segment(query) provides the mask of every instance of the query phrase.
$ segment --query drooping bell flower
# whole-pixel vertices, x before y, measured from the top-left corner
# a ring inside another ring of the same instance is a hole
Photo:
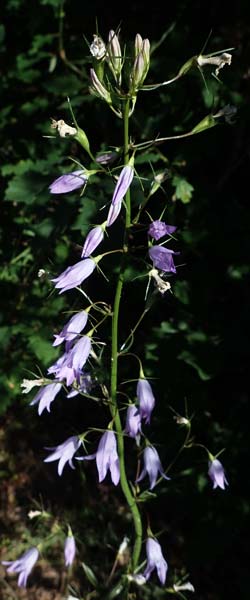
[[[96,267],[97,262],[97,258],[94,259],[90,258],[86,258],[69,267],[64,271],[57,277],[50,280],[55,283],[55,288],[60,289],[59,295],[65,291],[72,289],[79,286],[82,282],[90,276]]]
[[[104,238],[104,231],[106,223],[106,222],[102,225],[97,226],[91,230],[88,234],[84,244],[81,256],[82,258],[86,258],[90,256],[103,240]]]
[[[149,255],[153,263],[154,267],[161,270],[165,272],[169,272],[176,273],[176,269],[173,258],[173,255],[177,253],[174,251],[159,245],[156,245],[149,248]]]
[[[99,482],[102,482],[105,478],[109,469],[112,481],[116,486],[119,482],[120,478],[120,473],[119,460],[118,456],[117,449],[116,437],[113,431],[109,430],[102,435],[96,453],[83,457],[79,457],[78,460],[89,460],[96,459],[97,469],[98,470]]]
[[[38,409],[38,414],[41,415],[43,411],[43,410],[47,409],[48,412],[50,412],[50,406],[61,389],[63,384],[59,383],[51,383],[41,388],[33,399],[30,404],[32,406],[38,404],[39,404]]]
[[[150,491],[155,487],[157,478],[159,472],[161,476],[167,480],[171,479],[165,475],[163,469],[158,453],[153,446],[147,446],[144,450],[143,456],[144,462],[144,467],[139,477],[137,478],[136,483],[140,482],[148,473],[150,484]]]
[[[209,462],[209,467],[208,474],[210,478],[213,483],[213,489],[217,488],[218,487],[224,490],[226,485],[229,485],[225,475],[225,472],[222,464],[218,459],[214,459]]]
[[[137,406],[135,404],[131,404],[128,406],[126,418],[125,432],[131,437],[136,439],[140,436],[141,430],[141,416]]]
[[[2,561],[2,565],[10,565],[7,570],[8,573],[19,573],[18,580],[18,587],[26,587],[28,577],[35,564],[38,559],[39,555],[39,551],[36,547],[32,547],[27,551],[18,559],[14,561]]]
[[[88,312],[83,310],[73,315],[69,321],[65,325],[60,333],[54,336],[55,340],[52,346],[59,346],[62,342],[67,341],[71,341],[83,330],[86,325],[88,318]]]
[[[154,220],[150,225],[148,230],[148,234],[154,239],[157,240],[161,238],[166,235],[170,235],[176,231],[177,227],[169,225],[164,222],[160,220]]]
[[[144,419],[146,424],[150,424],[151,414],[155,405],[155,398],[150,384],[147,379],[143,378],[139,378],[137,386],[137,396],[139,400],[139,407],[141,419]]]
[[[63,175],[56,179],[49,187],[50,193],[55,194],[61,194],[70,192],[80,188],[86,185],[88,178],[84,170],[76,170],[76,171]]]
[[[150,577],[152,572],[155,568],[157,570],[157,574],[161,584],[164,585],[166,580],[167,570],[168,572],[168,565],[166,561],[163,556],[160,544],[155,538],[149,537],[147,540],[146,545],[147,563],[146,568],[143,575],[147,581]]]
[[[51,462],[57,460],[59,461],[58,466],[58,475],[61,476],[65,465],[68,462],[71,468],[75,470],[72,460],[75,454],[79,448],[82,443],[78,436],[71,436],[61,444],[55,447],[51,448],[46,448],[47,450],[51,450],[52,452],[48,457],[44,459],[44,462]]]

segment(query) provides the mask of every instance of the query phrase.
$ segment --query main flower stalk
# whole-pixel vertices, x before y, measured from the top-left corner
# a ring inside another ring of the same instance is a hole
[[[128,482],[125,465],[124,439],[117,399],[118,367],[118,326],[119,320],[120,304],[124,281],[124,272],[126,260],[128,231],[131,225],[131,215],[130,188],[125,194],[126,214],[126,219],[123,248],[123,254],[116,288],[113,311],[112,324],[112,345],[111,368],[111,403],[110,408],[117,436],[117,443],[120,466],[120,481],[123,492],[133,517],[135,533],[135,540],[132,555],[131,565],[133,572],[138,564],[141,550],[142,536],[142,526],[140,513],[134,497],[131,492]],[[124,134],[124,165],[128,164],[129,160],[129,119],[130,99],[128,98],[125,103],[123,112]]]

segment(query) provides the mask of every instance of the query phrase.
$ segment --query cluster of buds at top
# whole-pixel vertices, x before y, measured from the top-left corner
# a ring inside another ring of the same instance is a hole
[[[133,67],[132,72],[130,76],[130,87],[132,92],[135,93],[142,86],[148,72],[149,67],[150,63],[150,43],[147,38],[143,40],[140,34],[137,34],[135,40],[135,58]]]
[[[105,73],[105,63],[109,68],[115,81],[115,87],[114,91],[116,96],[120,92],[123,97],[124,93],[121,88],[122,84],[122,71],[125,60],[119,39],[119,32],[110,29],[107,44],[104,43],[101,37],[94,35],[94,40],[90,46],[90,50],[92,57],[92,68],[90,72],[91,82],[90,91],[108,103],[112,107],[113,102],[112,93],[112,84]],[[128,82],[129,92],[134,99],[137,92],[142,86],[148,72],[150,63],[150,43],[148,39],[142,39],[141,35],[137,33],[135,38],[134,53],[134,60],[128,76]]]

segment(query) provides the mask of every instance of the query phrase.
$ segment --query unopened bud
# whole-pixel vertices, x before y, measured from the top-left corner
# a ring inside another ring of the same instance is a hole
[[[88,139],[84,131],[80,128],[78,128],[76,133],[75,138],[88,153],[89,153],[90,147]]]
[[[142,40],[140,51],[136,55],[131,76],[131,87],[133,92],[137,91],[142,85],[147,74],[149,68],[150,62],[150,43],[148,39]],[[138,46],[138,48],[140,44],[140,40]]]
[[[143,41],[143,40],[140,34],[138,33],[137,32],[135,39],[135,58],[142,49]]]
[[[94,69],[91,69],[90,72],[92,86],[90,89],[93,93],[104,100],[109,104],[112,104],[112,101],[110,93],[108,91],[101,82],[97,76]]]
[[[114,31],[110,30],[109,34],[108,53],[108,64],[112,71],[114,76],[118,83],[120,83],[120,77],[122,66],[122,60],[121,49],[118,37]]]

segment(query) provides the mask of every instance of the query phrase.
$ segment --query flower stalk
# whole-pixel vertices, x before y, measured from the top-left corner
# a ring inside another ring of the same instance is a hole
[[[122,427],[117,400],[118,366],[118,328],[120,308],[120,304],[124,281],[124,274],[128,231],[131,225],[131,214],[130,189],[128,189],[125,196],[126,214],[126,218],[124,238],[123,255],[116,288],[113,311],[112,326],[112,344],[111,367],[111,398],[110,409],[114,424],[117,436],[117,445],[120,467],[120,481],[123,492],[133,517],[135,532],[135,539],[131,563],[133,572],[137,566],[140,557],[142,538],[142,525],[140,513],[134,497],[129,486],[125,467],[124,440]],[[124,106],[124,110],[123,119],[124,127],[123,131],[124,135],[124,165],[126,166],[129,162],[129,119],[130,99],[127,99]]]

